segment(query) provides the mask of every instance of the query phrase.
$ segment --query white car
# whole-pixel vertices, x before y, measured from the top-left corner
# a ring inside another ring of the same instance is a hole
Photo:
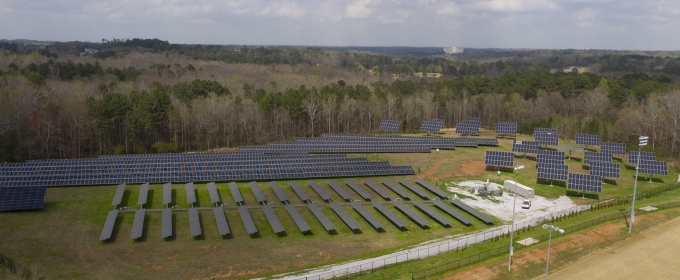
[[[531,206],[531,201],[527,200],[524,200],[522,204],[522,208],[525,209],[529,209]]]

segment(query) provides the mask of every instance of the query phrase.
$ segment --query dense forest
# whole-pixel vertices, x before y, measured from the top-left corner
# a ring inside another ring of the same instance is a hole
[[[672,54],[644,54],[583,51],[509,51],[503,54],[489,53],[484,61],[462,58],[466,56],[480,57],[481,53],[446,55],[429,50],[423,52],[373,53],[365,49],[357,50],[304,47],[219,46],[173,45],[165,41],[137,39],[130,40],[112,39],[97,43],[63,42],[41,47],[2,42],[0,53],[0,160],[10,162],[41,158],[71,158],[96,156],[101,154],[197,151],[290,140],[298,136],[318,136],[323,132],[346,133],[374,133],[381,119],[403,120],[402,131],[415,133],[424,119],[443,118],[448,128],[472,116],[483,117],[483,127],[492,129],[496,121],[518,121],[520,132],[530,134],[534,127],[555,126],[563,138],[571,138],[577,133],[600,134],[605,141],[623,141],[634,147],[636,135],[649,135],[652,143],[649,147],[662,156],[677,156],[680,152],[680,94],[678,79],[680,60]],[[415,78],[415,72],[443,73],[442,78]],[[84,48],[97,49],[94,53],[83,54]]]

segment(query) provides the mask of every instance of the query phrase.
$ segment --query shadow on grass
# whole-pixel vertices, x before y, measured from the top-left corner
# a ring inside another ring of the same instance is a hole
[[[177,201],[177,198],[176,200],[177,195],[177,191],[175,189],[171,189],[171,202],[166,206],[171,207],[173,205],[173,201],[176,205]]]
[[[150,189],[147,194],[147,200],[145,204],[144,203],[144,208],[151,209],[152,209],[154,205],[153,203],[153,199],[155,191]]]
[[[628,170],[634,170],[637,168],[634,166],[628,165],[624,165],[624,167]]]
[[[150,215],[146,214],[144,217],[144,221],[143,225],[142,236],[134,240],[135,243],[140,242],[146,242],[147,240],[148,232],[148,228],[150,224]]]
[[[129,198],[130,198],[132,191],[127,189],[125,190],[124,191],[123,196],[121,200],[121,205],[120,203],[119,207],[128,207]]]
[[[566,188],[567,186],[567,182],[565,181],[556,180],[542,179],[537,179],[537,183],[543,184],[544,185],[561,187]]]
[[[177,232],[176,227],[177,229],[176,223],[177,219],[177,215],[173,210],[172,217],[172,235],[169,237],[165,238],[165,241],[175,241],[177,238]]]
[[[586,193],[572,190],[567,190],[566,193],[567,196],[574,197],[581,197],[590,199],[599,200],[599,195],[596,193]]]
[[[491,165],[487,165],[485,170],[488,171],[496,172],[499,171],[506,173],[513,173],[514,171],[513,167],[495,166]]]
[[[615,179],[611,179],[603,178],[603,182],[609,184],[614,185],[618,185],[617,181]]]

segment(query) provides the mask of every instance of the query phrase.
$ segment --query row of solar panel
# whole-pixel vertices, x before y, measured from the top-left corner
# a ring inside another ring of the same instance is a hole
[[[434,119],[431,121],[422,121],[421,125],[419,130],[424,132],[439,133],[440,130],[444,128],[444,120],[440,119]]]
[[[8,175],[21,174],[17,172],[31,172],[35,173],[54,172],[60,173],[75,172],[96,173],[117,170],[114,172],[126,172],[130,170],[134,172],[143,171],[151,172],[170,171],[195,171],[232,169],[230,170],[243,169],[282,168],[306,167],[311,165],[316,166],[331,166],[353,164],[359,165],[364,164],[389,165],[389,162],[370,162],[364,158],[357,158],[353,159],[347,158],[348,159],[328,160],[317,160],[285,162],[267,162],[263,161],[259,162],[249,162],[245,163],[237,162],[216,162],[182,163],[144,164],[123,164],[101,165],[79,166],[50,166],[46,167],[42,166],[29,166],[25,167],[17,166],[4,170],[0,177],[4,177]]]
[[[473,120],[469,120],[458,123],[456,126],[456,133],[464,135],[477,135],[481,124],[481,121]]]
[[[55,175],[40,177],[25,177],[18,180],[6,182],[1,182],[0,186],[53,186],[76,185],[92,185],[115,184],[123,181],[129,183],[140,183],[147,182],[156,183],[172,181],[177,182],[204,181],[230,181],[278,179],[331,177],[387,176],[392,175],[411,175],[415,174],[411,166],[397,166],[385,168],[365,168],[352,166],[350,167],[338,167],[331,171],[325,172],[312,169],[307,170],[303,169],[299,169],[247,170],[234,173],[217,171],[213,172],[189,172],[183,173],[179,172],[157,173],[122,174],[115,176],[72,175],[64,176]]]
[[[514,166],[514,153],[510,152],[494,151],[486,151],[485,160],[485,164],[487,165],[511,167]]]
[[[439,143],[440,140],[445,143],[449,143],[449,141],[457,146],[471,146],[475,147],[478,145],[494,146],[498,146],[498,140],[494,138],[487,138],[447,137],[434,137],[412,136],[382,136],[362,134],[338,134],[324,133],[321,138],[341,138],[345,139],[352,138],[366,138],[387,139],[391,140],[400,139],[409,140],[416,139],[424,141],[438,141],[434,143]],[[427,143],[432,143],[430,142],[424,142]]]
[[[517,134],[517,122],[497,122],[496,125],[495,130],[496,134],[505,135],[513,135]]]
[[[42,186],[38,186],[36,187],[0,187],[0,211],[26,210],[43,209],[44,201],[46,193],[46,187]]]

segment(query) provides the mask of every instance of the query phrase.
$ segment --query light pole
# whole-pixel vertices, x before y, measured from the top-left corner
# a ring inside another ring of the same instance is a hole
[[[560,233],[564,233],[564,230],[559,228],[552,225],[543,224],[545,225],[541,226],[544,228],[542,229],[550,229],[549,238],[547,255],[546,268],[546,280],[548,279],[549,268],[550,254],[550,248],[551,234],[553,230],[558,232]]]
[[[636,192],[637,181],[638,179],[639,168],[641,156],[641,147],[647,145],[648,137],[646,136],[640,136],[639,138],[638,157],[636,167],[636,172],[634,186],[634,190],[632,198],[631,214],[630,216],[629,233],[633,232],[632,231],[633,224],[634,218],[634,208]]]
[[[516,202],[516,190],[518,182],[518,170],[524,168],[523,164],[518,166],[514,167],[514,170],[516,175],[516,179],[515,184],[513,190],[513,206],[512,219],[511,230],[510,232],[511,234],[509,252],[508,270],[510,271],[511,269],[512,260],[513,252],[513,241],[514,225],[514,221]]]

